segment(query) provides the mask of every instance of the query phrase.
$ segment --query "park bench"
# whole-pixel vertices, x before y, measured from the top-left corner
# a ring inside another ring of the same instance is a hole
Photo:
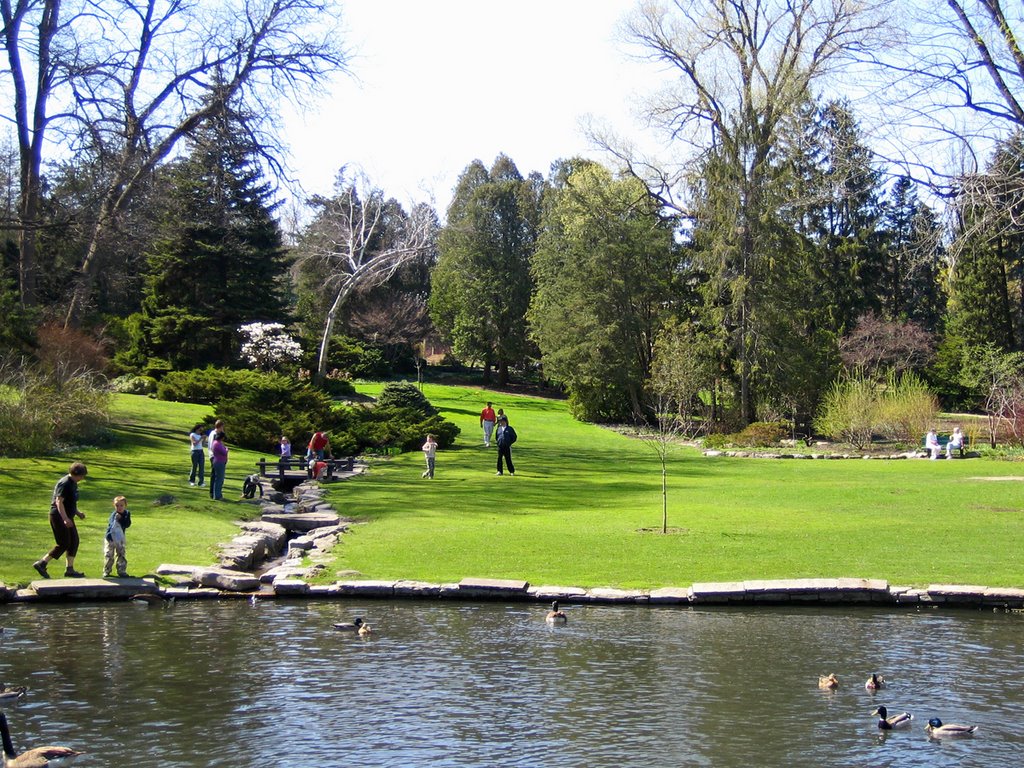
[[[305,457],[291,457],[286,459],[268,460],[262,457],[257,464],[261,477],[276,477],[283,481],[287,478],[293,478],[298,474],[303,473],[307,478],[312,476],[312,467]],[[326,464],[325,479],[332,480],[336,471],[352,472],[354,467],[354,457],[345,457],[343,458],[326,458],[321,460]]]
[[[940,455],[945,455],[946,449],[950,439],[950,435],[937,435],[937,441],[940,451]],[[968,447],[966,435],[959,450],[960,457],[963,457]],[[927,456],[929,453],[925,443],[926,437],[922,439],[922,449]]]

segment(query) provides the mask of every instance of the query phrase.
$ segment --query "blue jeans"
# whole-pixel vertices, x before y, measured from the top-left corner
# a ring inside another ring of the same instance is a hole
[[[195,483],[198,475],[198,484],[203,484],[205,480],[205,454],[202,448],[190,451],[191,459],[191,472],[189,478],[190,483]]]
[[[222,495],[226,469],[226,463],[218,463],[214,462],[212,465],[212,474],[210,486],[210,497],[216,500],[222,500]]]

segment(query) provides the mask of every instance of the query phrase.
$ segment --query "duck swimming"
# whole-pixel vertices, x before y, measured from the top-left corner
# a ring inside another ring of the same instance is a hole
[[[333,624],[334,629],[341,631],[345,631],[358,632],[364,624],[362,617],[355,617],[354,622],[339,622]]]
[[[977,730],[978,726],[974,725],[948,724],[943,724],[940,718],[930,718],[926,730],[930,736],[935,738],[972,736]]]
[[[882,675],[872,673],[870,677],[865,684],[865,689],[871,691],[875,691],[885,687],[885,681]]]
[[[553,601],[545,619],[547,623],[556,624],[563,624],[567,623],[567,617],[565,613],[559,609],[557,601]]]
[[[360,624],[357,633],[360,637],[365,637],[369,636],[372,632],[372,627],[364,622]]]
[[[885,706],[880,706],[871,714],[879,716],[877,727],[882,730],[891,730],[899,728],[908,727],[913,719],[913,715],[909,713],[905,712],[889,716]]]
[[[83,753],[64,746],[45,746],[28,750],[20,755],[16,754],[9,732],[7,719],[4,713],[0,712],[0,738],[2,738],[4,760],[3,764],[5,768],[55,768],[59,766],[70,765],[77,757]]]
[[[837,690],[840,684],[838,678],[833,672],[826,676],[819,676],[818,683],[818,688],[825,690]]]
[[[0,684],[0,702],[8,702],[16,700],[24,696],[27,691],[26,686],[10,687],[11,688],[6,687],[2,684]]]

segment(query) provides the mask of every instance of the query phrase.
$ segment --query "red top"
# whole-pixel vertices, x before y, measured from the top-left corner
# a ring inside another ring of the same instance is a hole
[[[324,449],[328,444],[328,439],[321,431],[317,431],[313,436],[310,442],[310,448],[316,451]]]
[[[496,419],[494,410],[489,405],[482,410],[481,415],[481,421],[495,421]]]

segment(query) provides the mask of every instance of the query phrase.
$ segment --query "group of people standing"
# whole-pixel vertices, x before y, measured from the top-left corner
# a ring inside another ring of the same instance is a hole
[[[85,513],[78,509],[79,485],[88,475],[87,466],[79,461],[70,465],[69,470],[55,485],[51,500],[49,520],[56,545],[32,565],[42,578],[50,578],[47,564],[62,557],[66,558],[65,578],[83,578],[85,574],[75,569],[74,565],[80,545],[76,519],[85,520]],[[116,562],[116,572],[119,578],[128,578],[125,531],[131,524],[131,516],[125,496],[119,495],[113,499],[113,510],[110,514],[104,540],[104,557],[103,578],[109,577]]]
[[[490,447],[493,438],[498,450],[497,456],[496,475],[504,475],[503,463],[507,468],[510,475],[515,475],[515,470],[511,454],[511,445],[517,441],[517,433],[511,425],[502,408],[500,408],[495,412],[492,402],[488,401],[480,415],[480,425],[483,431],[484,447]]]
[[[480,414],[480,425],[483,431],[483,445],[490,448],[493,441],[497,449],[496,475],[503,475],[506,468],[511,476],[516,473],[510,449],[518,437],[502,408],[495,410],[492,402],[488,401]],[[434,479],[438,446],[436,435],[428,434],[422,448],[427,466],[421,476],[427,479]]]
[[[206,449],[204,456],[204,444],[203,425],[197,424],[189,434],[191,465],[189,485],[201,487],[205,486],[205,457],[209,456],[210,466],[210,497],[215,500],[223,500],[223,488],[229,451],[225,441],[224,422],[218,419],[212,429],[205,435]]]

